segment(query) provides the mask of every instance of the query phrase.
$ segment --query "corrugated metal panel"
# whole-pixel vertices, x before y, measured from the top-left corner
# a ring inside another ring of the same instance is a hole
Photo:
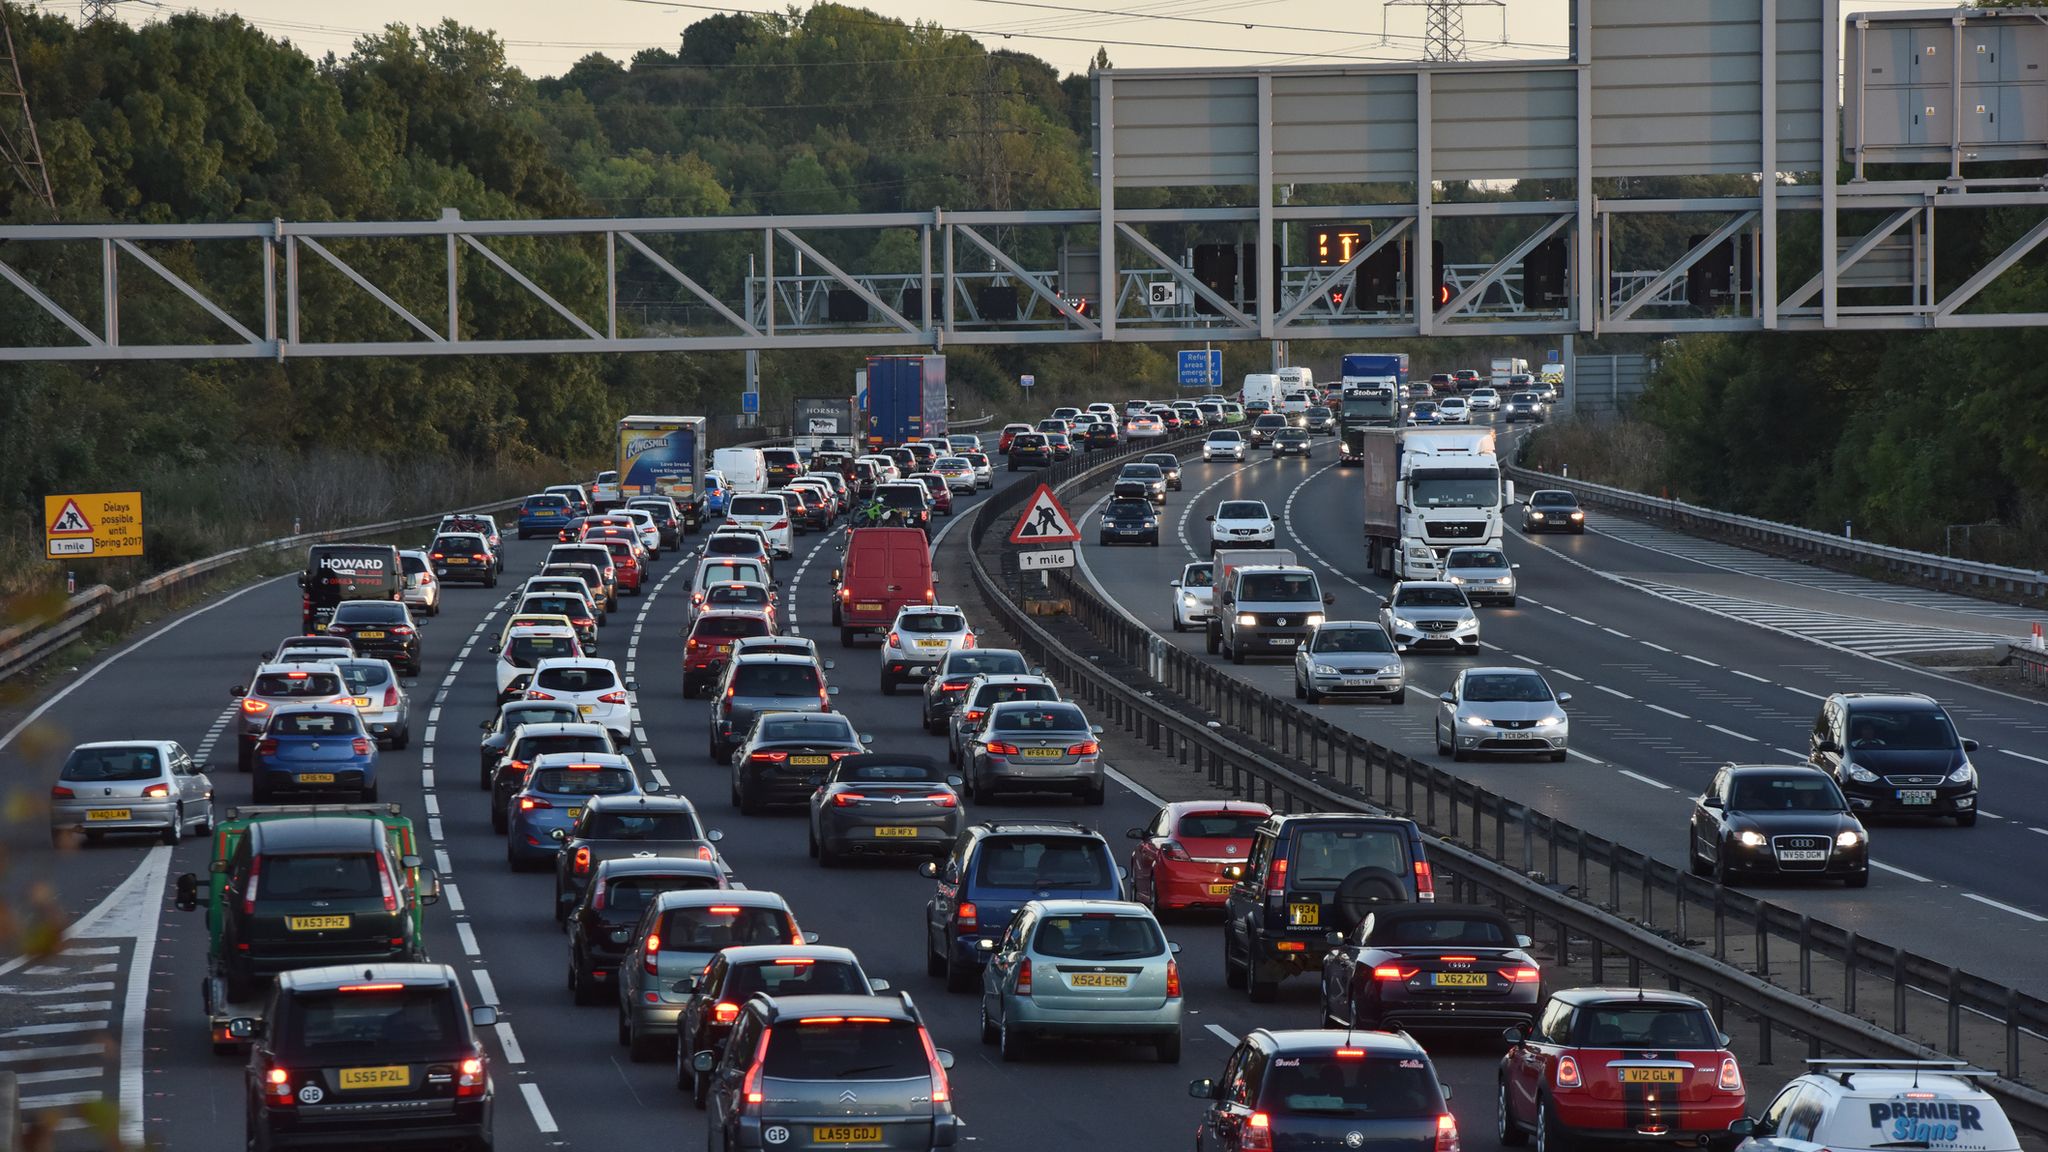
[[[1258,110],[1256,78],[1247,73],[1207,77],[1118,78],[1112,87],[1116,185],[1122,187],[1249,184],[1257,182]]]
[[[1777,169],[1782,172],[1820,171],[1823,167],[1821,160],[1823,70],[1822,66],[1823,6],[1820,0],[1778,0],[1777,77]]]
[[[1275,178],[1282,182],[1319,183],[1414,182],[1417,144],[1415,81],[1414,75],[1332,74],[1300,74],[1280,72],[1273,78],[1273,137]]]
[[[1437,72],[1432,75],[1432,177],[1438,180],[1567,179],[1576,175],[1577,74],[1569,69],[1543,72]]]

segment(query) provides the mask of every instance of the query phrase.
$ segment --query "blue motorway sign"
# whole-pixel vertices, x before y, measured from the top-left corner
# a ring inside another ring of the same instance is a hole
[[[1180,387],[1216,388],[1222,385],[1222,351],[1217,349],[1197,350],[1180,350],[1178,357],[1178,383]]]
[[[747,391],[742,393],[741,399],[742,403],[742,412],[746,414],[758,414],[760,410],[760,396],[758,392]]]

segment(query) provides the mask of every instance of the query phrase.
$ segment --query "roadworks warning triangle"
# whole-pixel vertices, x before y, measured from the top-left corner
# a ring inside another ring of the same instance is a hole
[[[1052,544],[1077,542],[1081,537],[1072,519],[1057,500],[1049,486],[1041,483],[1008,538],[1012,544]]]
[[[91,536],[94,529],[82,512],[75,500],[67,500],[57,516],[48,528],[48,535],[53,536]]]

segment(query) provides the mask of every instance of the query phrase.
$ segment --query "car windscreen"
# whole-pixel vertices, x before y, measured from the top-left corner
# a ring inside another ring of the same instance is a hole
[[[1289,883],[1337,883],[1361,868],[1384,869],[1404,878],[1410,870],[1409,846],[1404,835],[1392,829],[1361,826],[1313,825],[1300,828],[1288,867]]]
[[[961,632],[967,627],[964,617],[956,613],[934,612],[903,614],[895,624],[898,631],[914,633],[936,634]]]
[[[355,601],[340,605],[336,610],[334,618],[335,623],[365,623],[404,624],[410,621],[404,604],[387,601]]]
[[[1715,1050],[1720,1047],[1718,1033],[1705,1009],[1684,1005],[1661,1005],[1636,1001],[1584,1006],[1576,1016],[1576,1042],[1582,1046],[1598,1048]]]
[[[1530,506],[1542,508],[1556,507],[1565,508],[1577,507],[1577,500],[1573,494],[1565,492],[1536,492],[1529,498]]]
[[[1911,710],[1859,709],[1850,713],[1847,736],[1851,750],[1950,750],[1957,747],[1958,740],[1946,715],[1935,709]]]
[[[1464,593],[1455,587],[1407,587],[1399,590],[1393,602],[1395,607],[1467,607],[1468,603]]]
[[[1153,512],[1150,502],[1142,499],[1114,499],[1105,509],[1104,516],[1114,519],[1123,519],[1127,518],[1142,519],[1152,516]]]
[[[793,944],[791,917],[781,908],[734,904],[686,905],[668,910],[662,915],[659,930],[662,940],[662,951],[713,952],[732,946]]]
[[[610,810],[591,814],[580,834],[585,839],[616,840],[700,840],[703,835],[694,813],[686,811],[662,811],[642,812],[630,809]]]
[[[762,721],[761,739],[771,742],[797,742],[853,744],[858,742],[850,724],[842,718],[772,718]]]
[[[1255,428],[1281,428],[1286,426],[1286,418],[1281,415],[1271,413],[1259,415],[1254,424]]]
[[[338,666],[352,693],[359,695],[369,690],[385,685],[391,679],[391,671],[388,665],[381,662],[374,663],[359,661],[354,661]]]
[[[1514,937],[1500,921],[1464,916],[1424,917],[1387,916],[1374,918],[1366,938],[1369,944],[1400,946],[1511,947]]]
[[[1184,569],[1181,579],[1181,587],[1186,588],[1213,588],[1214,578],[1213,566],[1209,564],[1194,564]]]
[[[605,911],[635,918],[649,906],[661,892],[716,889],[720,884],[715,876],[697,873],[679,874],[637,874],[605,882]]]
[[[306,736],[351,737],[361,734],[357,715],[352,712],[305,711],[275,713],[265,731],[267,736]]]
[[[1456,550],[1449,554],[1447,567],[1453,568],[1499,569],[1508,567],[1508,562],[1501,552],[1489,550]]]
[[[537,673],[533,687],[554,691],[580,693],[609,691],[617,687],[617,677],[609,667],[554,667],[543,669]]]
[[[87,782],[111,782],[155,779],[161,775],[161,759],[156,749],[151,747],[109,747],[105,748],[77,748],[71,752],[60,772],[60,779]]]
[[[1315,575],[1305,572],[1245,573],[1239,582],[1238,599],[1244,601],[1320,602],[1321,594]]]
[[[1270,518],[1266,505],[1259,501],[1227,501],[1222,503],[1216,515],[1217,520],[1264,520]]]
[[[635,790],[633,773],[628,769],[616,767],[577,768],[573,767],[551,767],[536,772],[530,787],[532,791],[569,795],[586,795],[591,796],[629,794]]]
[[[383,987],[368,989],[346,988],[332,993],[296,993],[291,998],[291,1007],[283,1012],[282,1035],[275,1038],[281,1059],[315,1066],[398,1053],[430,1050],[438,1056],[467,1050],[467,1037],[456,1012],[455,998],[447,988]]]
[[[514,758],[530,763],[539,756],[556,753],[579,754],[600,754],[614,751],[608,736],[591,733],[545,733],[519,736],[513,751]]]
[[[755,697],[816,697],[820,694],[819,673],[814,665],[774,663],[770,664],[745,664],[736,669],[729,685],[733,695]]]
[[[1377,627],[1369,628],[1328,628],[1319,630],[1312,641],[1311,650],[1316,653],[1390,653],[1393,648],[1385,632]]]
[[[1435,1116],[1442,1108],[1432,1072],[1424,1060],[1407,1056],[1349,1057],[1318,1053],[1297,1055],[1276,1055],[1266,1066],[1262,1087],[1263,1107],[1282,1113],[1385,1118]]]
[[[1837,812],[1847,807],[1833,782],[1818,772],[1809,772],[1795,775],[1773,776],[1742,776],[1734,782],[1729,807],[1738,811],[1800,811]]]
[[[1266,818],[1263,813],[1251,812],[1213,811],[1188,813],[1180,818],[1173,833],[1178,837],[1201,839],[1240,839],[1248,842],[1257,828]]]
[[[1118,882],[1105,846],[1091,836],[992,836],[982,842],[974,879],[992,888],[1109,888]]]
[[[255,897],[260,901],[290,901],[382,896],[382,868],[378,857],[368,852],[343,853],[264,854],[253,865],[257,879]]]
[[[705,595],[705,602],[712,606],[767,606],[771,601],[767,590],[757,585],[721,585],[710,586]]]
[[[1500,489],[1498,475],[1488,470],[1463,470],[1452,474],[1427,473],[1417,476],[1411,485],[1411,500],[1416,505],[1434,507],[1472,507],[1496,505],[1499,501]]]
[[[1031,943],[1032,951],[1055,959],[1100,962],[1156,956],[1166,951],[1165,941],[1156,923],[1148,916],[1107,913],[1092,913],[1078,916],[1049,916],[1041,921]]]
[[[1218,431],[1211,433],[1207,439],[1212,443],[1237,443],[1241,441],[1240,435],[1234,431]]]
[[[1120,474],[1119,479],[1158,480],[1164,479],[1164,472],[1157,464],[1138,463],[1125,466]]]
[[[1089,726],[1084,715],[1078,708],[1071,705],[1047,703],[1043,705],[1004,708],[994,719],[993,730],[998,732],[1020,734],[1061,732],[1065,733],[1086,732]]]
[[[1509,674],[1467,674],[1464,683],[1464,699],[1477,702],[1542,702],[1551,700],[1553,696],[1547,684],[1540,676],[1524,673]]]
[[[918,1025],[910,1021],[830,1016],[789,1019],[774,1024],[762,1070],[764,1077],[787,1080],[840,1082],[922,1078],[930,1075],[930,1066]]]
[[[505,652],[507,662],[518,668],[533,668],[541,659],[572,657],[578,655],[574,639],[568,636],[538,636],[528,635],[515,637]]]

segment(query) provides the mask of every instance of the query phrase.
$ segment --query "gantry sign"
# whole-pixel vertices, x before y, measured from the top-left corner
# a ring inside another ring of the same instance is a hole
[[[0,331],[0,360],[54,360],[540,353],[1097,342],[2044,325],[2048,314],[2001,311],[1989,286],[2048,237],[2048,25],[2030,12],[1963,8],[1850,15],[1845,36],[1840,0],[1575,0],[1570,58],[1558,61],[1100,71],[1095,78],[1096,204],[1067,210],[636,219],[258,223],[0,226],[0,315],[31,318]],[[1133,207],[1134,190],[1220,188],[1236,207]],[[569,250],[602,275],[549,279]]]

